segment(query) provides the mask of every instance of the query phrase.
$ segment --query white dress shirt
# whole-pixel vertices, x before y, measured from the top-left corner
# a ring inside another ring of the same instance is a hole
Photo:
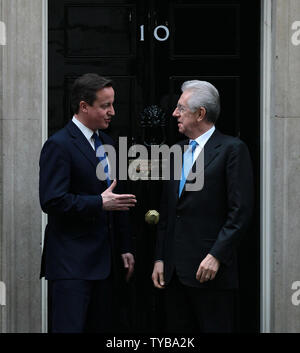
[[[193,156],[193,164],[198,157],[200,153],[209,139],[212,135],[215,130],[215,126],[213,126],[207,131],[206,132],[195,139],[194,140],[198,143],[195,149]],[[190,138],[190,140],[189,143],[191,140]]]
[[[90,129],[83,124],[74,116],[73,115],[72,121],[80,130],[86,138],[94,150],[95,150],[94,140],[92,138],[93,133],[94,135],[94,131]]]

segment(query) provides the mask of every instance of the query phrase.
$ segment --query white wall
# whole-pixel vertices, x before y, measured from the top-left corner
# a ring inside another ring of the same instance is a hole
[[[296,21],[300,21],[300,0],[278,0],[272,2],[274,7],[273,12],[273,26],[272,30],[273,42],[273,65],[272,94],[272,108],[270,125],[271,149],[271,220],[272,254],[271,261],[272,271],[271,332],[300,332],[300,305],[293,305],[291,298],[293,293],[292,286],[293,282],[300,281],[300,45],[293,45],[291,38],[294,32],[291,25]],[[298,37],[300,42],[300,33]]]
[[[42,58],[43,0],[0,0],[0,20],[6,24],[6,46],[1,46],[0,89],[2,84],[0,107],[1,145],[1,214],[0,225],[1,263],[0,280],[5,282],[7,291],[6,300],[6,306],[1,307],[1,325],[0,332],[41,332],[41,284],[39,279],[41,230],[41,213],[38,198],[38,160],[42,142]]]

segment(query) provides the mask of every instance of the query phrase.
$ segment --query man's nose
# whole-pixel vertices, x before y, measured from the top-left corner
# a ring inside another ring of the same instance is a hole
[[[114,116],[115,115],[115,111],[113,106],[112,104],[110,111],[109,110],[109,115]]]
[[[176,107],[172,114],[172,116],[177,118],[178,116],[179,118],[180,114],[178,108]]]

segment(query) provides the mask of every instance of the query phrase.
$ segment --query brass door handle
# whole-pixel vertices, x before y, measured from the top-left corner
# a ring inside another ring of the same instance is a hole
[[[159,221],[159,212],[155,210],[149,210],[145,215],[145,219],[146,223],[151,224],[157,224]]]

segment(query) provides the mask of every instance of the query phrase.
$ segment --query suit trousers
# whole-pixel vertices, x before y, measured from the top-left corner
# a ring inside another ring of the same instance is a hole
[[[216,332],[225,333],[234,332],[236,328],[236,290],[213,289],[207,288],[199,288],[183,285],[180,281],[175,271],[172,278],[165,290],[165,304],[167,320],[166,321],[166,330],[170,333],[196,333],[203,332],[203,333]]]
[[[110,275],[107,279],[101,280],[76,280],[72,279],[66,280],[53,280],[49,281],[48,286],[50,297],[50,332],[55,333],[72,333],[95,332],[100,333],[112,331],[112,309],[113,305],[112,292],[112,279]]]

